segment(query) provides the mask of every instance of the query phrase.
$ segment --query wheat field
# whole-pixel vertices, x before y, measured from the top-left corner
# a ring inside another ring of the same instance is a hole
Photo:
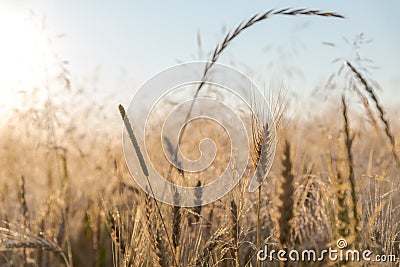
[[[255,192],[248,192],[250,177],[245,176],[231,192],[213,203],[188,208],[163,204],[142,191],[132,178],[126,165],[121,142],[121,128],[134,126],[122,122],[128,119],[122,106],[113,105],[110,109],[94,104],[85,104],[85,90],[69,88],[69,73],[56,77],[48,89],[48,98],[39,104],[31,104],[36,92],[25,96],[26,105],[14,109],[4,120],[0,134],[0,266],[237,266],[399,266],[400,248],[400,137],[399,110],[385,107],[380,100],[378,85],[362,67],[362,62],[345,59],[338,63],[338,71],[331,76],[329,86],[315,98],[324,103],[324,108],[306,117],[299,106],[291,106],[293,99],[283,91],[270,89],[276,93],[270,100],[276,125],[277,147],[272,167],[266,179]],[[258,259],[257,252],[267,246],[271,250],[310,250],[321,251],[329,247],[337,248],[339,239],[347,241],[346,248],[371,251],[371,258],[377,255],[396,255],[393,261],[383,263],[362,261],[330,260],[296,262]],[[305,9],[279,9],[257,14],[228,33],[212,52],[204,75],[210,71],[221,55],[239,35],[245,35],[256,23],[267,23],[272,16],[315,16],[319,19],[343,19],[342,15],[333,12]],[[229,160],[229,145],[221,132],[211,126],[194,123],[185,133],[191,138],[182,139],[182,151],[195,159],[198,155],[196,148],[203,134],[210,136],[218,146],[217,160],[224,162]],[[260,162],[262,147],[269,146],[270,126],[252,118],[251,160],[247,167],[248,172],[257,168]],[[191,185],[199,187],[222,172],[218,165],[206,174],[189,174],[171,167],[171,176],[177,183],[186,178]],[[156,134],[151,144],[152,158],[162,173],[167,173],[170,167],[163,156]],[[203,202],[200,189],[196,196],[198,205]],[[196,92],[202,92],[202,84]]]

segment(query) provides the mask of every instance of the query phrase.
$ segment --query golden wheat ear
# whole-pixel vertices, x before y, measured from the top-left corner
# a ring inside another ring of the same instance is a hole
[[[265,179],[272,164],[276,147],[275,146],[275,128],[273,122],[271,126],[271,124],[266,123],[265,126],[261,127],[257,126],[253,127],[253,150],[255,157],[253,160],[253,164],[255,169],[255,172],[249,184],[249,192],[254,192],[262,183]]]

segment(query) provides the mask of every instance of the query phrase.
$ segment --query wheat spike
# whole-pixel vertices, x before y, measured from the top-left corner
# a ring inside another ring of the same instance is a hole
[[[294,190],[293,183],[294,177],[292,173],[292,162],[290,148],[290,143],[286,139],[285,146],[282,161],[283,168],[282,173],[282,177],[281,192],[279,198],[281,202],[280,205],[279,232],[280,233],[279,238],[281,247],[286,247],[289,245],[291,230],[291,220],[293,217],[293,209],[294,203],[293,198]]]

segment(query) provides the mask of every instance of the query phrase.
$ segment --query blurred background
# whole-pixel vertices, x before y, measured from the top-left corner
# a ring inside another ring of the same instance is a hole
[[[375,1],[338,1],[334,3],[309,1],[270,1],[266,3],[245,3],[240,1],[220,2],[207,1],[190,3],[156,1],[152,2],[128,1],[111,2],[105,1],[12,1],[2,0],[0,11],[1,52],[0,106],[7,110],[20,100],[19,93],[43,86],[46,80],[62,71],[67,71],[71,89],[78,90],[81,86],[90,87],[91,96],[87,101],[101,102],[102,97],[112,96],[113,104],[121,100],[125,105],[137,88],[155,73],[180,62],[209,59],[210,53],[227,32],[256,13],[277,7],[307,7],[338,12],[346,16],[346,20],[328,19],[317,19],[313,17],[292,18],[276,17],[255,27],[236,40],[222,56],[219,62],[232,65],[248,74],[262,87],[284,87],[302,100],[309,98],[314,89],[325,83],[330,75],[339,68],[332,61],[338,58],[353,58],[358,56],[369,59],[367,66],[385,90],[382,96],[384,102],[390,105],[396,105],[396,86],[400,83],[397,67],[399,60],[400,34],[394,29],[399,23],[397,12],[400,4],[396,1],[386,1],[384,5]],[[355,44],[356,38],[363,33],[363,43]]]

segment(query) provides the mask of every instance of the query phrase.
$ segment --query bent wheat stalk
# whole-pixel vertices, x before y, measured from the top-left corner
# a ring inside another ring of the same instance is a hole
[[[334,12],[326,12],[319,10],[300,8],[295,9],[289,8],[285,8],[283,9],[271,9],[266,12],[256,14],[246,21],[241,23],[232,31],[227,34],[221,43],[216,46],[213,52],[212,56],[210,60],[206,65],[203,73],[201,81],[194,95],[190,108],[186,117],[185,121],[188,121],[192,112],[195,102],[195,100],[198,96],[200,91],[206,82],[206,77],[212,67],[218,60],[220,56],[223,52],[232,42],[235,39],[245,30],[260,22],[265,20],[275,15],[294,16],[304,15],[305,16],[316,16],[325,17],[346,18],[342,15]],[[179,146],[184,135],[186,129],[187,123],[182,128],[179,137],[177,146]],[[174,167],[170,165],[170,169]],[[177,147],[176,152],[177,154],[178,148]],[[171,169],[170,171],[167,173],[171,173]]]
[[[386,119],[385,114],[383,107],[379,101],[377,96],[375,92],[366,79],[349,61],[345,60],[344,64],[349,67],[351,71],[362,85],[367,93],[371,98],[374,102],[375,106],[379,113],[379,117],[380,121],[384,124],[385,128],[385,133],[391,143],[392,153],[398,167],[400,167],[400,159],[396,152],[395,148],[396,144],[395,138],[391,130],[391,128],[388,120]]]
[[[196,99],[201,89],[205,84],[205,79],[207,75],[212,67],[217,61],[222,53],[231,43],[234,39],[238,37],[240,33],[254,25],[271,17],[277,15],[296,16],[301,15],[331,17],[342,18],[346,18],[342,15],[337,13],[331,12],[326,12],[319,10],[314,10],[302,8],[298,9],[285,8],[280,10],[271,9],[264,13],[260,13],[256,14],[248,20],[239,24],[235,29],[227,34],[222,42],[216,46],[210,60],[206,65],[203,73],[202,80],[198,87],[194,96],[194,99]],[[189,110],[188,114],[187,119],[189,118],[194,105],[194,101],[193,101]],[[181,134],[182,137],[185,128],[183,127]]]

